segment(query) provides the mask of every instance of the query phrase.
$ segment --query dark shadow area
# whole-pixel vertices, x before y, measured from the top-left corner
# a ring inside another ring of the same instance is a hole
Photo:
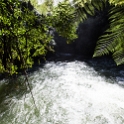
[[[112,83],[116,83],[124,87],[124,65],[117,66],[113,60],[114,59],[106,58],[102,57],[104,58],[94,58],[93,60],[89,61],[87,61],[88,65],[92,67],[97,71],[100,76],[105,77],[108,81],[108,82]]]
[[[107,5],[100,11],[96,10],[96,12],[94,16],[88,15],[88,17],[84,22],[80,23],[77,29],[77,34],[78,38],[73,41],[72,42],[71,44],[67,44],[66,42],[66,38],[61,37],[57,32],[54,32],[54,40],[56,44],[54,47],[57,54],[58,53],[66,53],[76,55],[87,57],[88,57],[92,58],[96,44],[96,43],[98,40],[99,36],[101,36],[109,26],[108,12],[111,6]]]

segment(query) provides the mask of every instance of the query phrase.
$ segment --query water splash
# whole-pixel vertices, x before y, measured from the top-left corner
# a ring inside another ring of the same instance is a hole
[[[120,124],[124,123],[124,99],[123,95],[124,93],[124,89],[117,84],[119,80],[115,80],[109,79],[108,81],[108,77],[101,76],[93,67],[91,67],[85,62],[76,61],[74,62],[62,62],[64,63],[58,62],[56,63],[52,62],[48,63],[42,68],[35,72],[30,75],[30,82],[33,87],[32,91],[34,95],[35,101],[39,111],[35,109],[31,95],[27,92],[25,100],[24,102],[24,96],[19,99],[15,97],[6,105],[6,109],[0,114],[1,124],[59,124]],[[119,74],[122,74],[121,70]],[[112,80],[113,84],[111,82]]]

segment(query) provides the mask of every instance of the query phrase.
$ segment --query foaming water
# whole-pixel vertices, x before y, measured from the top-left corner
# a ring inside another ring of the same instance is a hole
[[[109,78],[105,76],[101,76],[101,74],[92,67],[91,67],[85,62],[76,61],[74,62],[62,62],[64,63],[58,62],[56,63],[52,62],[45,64],[45,66],[34,73],[30,74],[29,79],[31,84],[33,88],[32,90],[37,108],[36,110],[30,92],[20,98],[14,97],[10,100],[9,96],[5,101],[7,104],[3,104],[5,109],[1,111],[0,118],[0,124],[123,124],[124,122],[124,96],[123,98],[124,92],[124,88],[118,85],[121,77],[118,76],[114,78]],[[124,72],[120,71],[120,75]],[[120,81],[123,83],[123,80]]]

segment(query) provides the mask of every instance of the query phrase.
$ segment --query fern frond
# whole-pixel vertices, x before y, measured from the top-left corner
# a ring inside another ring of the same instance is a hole
[[[97,43],[95,51],[93,57],[105,55],[103,54],[109,54],[111,51],[113,58],[117,64],[118,65],[124,63],[124,8],[119,6],[116,6],[112,8],[109,13],[110,27],[105,33],[104,35],[100,37]]]
[[[79,17],[81,21],[85,21],[83,20],[87,19],[87,15],[91,15],[91,16],[95,15],[95,11],[98,10],[99,11],[103,10],[103,9],[106,5],[106,0],[75,0],[73,1],[74,3],[75,10],[78,16],[78,19]]]
[[[113,58],[117,65],[119,65],[124,64],[124,49],[119,49],[121,50],[117,51],[113,54]]]
[[[110,4],[112,4],[116,6],[119,6],[117,5],[122,6],[124,5],[124,0],[109,0]]]

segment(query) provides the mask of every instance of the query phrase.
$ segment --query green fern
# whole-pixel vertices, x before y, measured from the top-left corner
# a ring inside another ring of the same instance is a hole
[[[97,43],[94,55],[92,56],[94,57],[99,56],[103,56],[101,55],[112,53],[113,58],[117,64],[118,65],[123,64],[124,62],[124,41],[123,43],[124,39],[124,10],[123,6],[116,6],[112,7],[112,8],[109,13],[110,27],[105,33],[104,35],[100,37]]]
[[[112,4],[116,6],[119,5],[120,6],[124,5],[124,0],[109,0],[110,4]]]
[[[124,62],[124,39],[124,0],[72,0],[74,1],[70,4],[69,5],[69,0],[64,0],[64,2],[60,3],[59,3],[58,7],[52,7],[53,4],[49,4],[52,9],[51,9],[53,16],[55,19],[56,20],[54,24],[51,24],[57,28],[57,31],[59,31],[60,35],[64,35],[67,39],[69,37],[76,38],[74,34],[75,34],[75,30],[76,26],[73,24],[77,23],[77,24],[87,19],[87,15],[94,15],[96,10],[100,11],[104,9],[108,3],[110,4],[112,8],[109,12],[109,16],[110,28],[106,30],[106,31],[99,39],[97,43],[95,51],[93,57],[102,56],[102,55],[112,53],[112,55],[117,65],[123,64]],[[45,10],[48,7],[48,4],[45,4],[46,6],[46,8],[44,6]],[[47,3],[48,0],[43,0]],[[70,21],[70,23],[68,26],[68,22]],[[63,30],[64,28],[69,30]],[[50,1],[53,2],[53,0]],[[62,13],[62,17],[61,15]],[[72,32],[71,30],[72,28]]]

